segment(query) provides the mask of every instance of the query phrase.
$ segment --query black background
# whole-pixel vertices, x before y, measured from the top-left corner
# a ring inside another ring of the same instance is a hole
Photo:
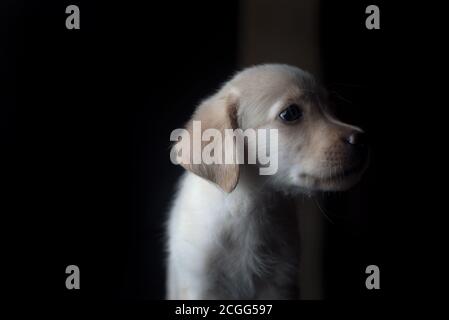
[[[164,295],[164,223],[175,183],[182,170],[169,162],[169,133],[184,124],[199,100],[212,92],[235,72],[237,67],[238,23],[239,7],[237,1],[216,2],[142,3],[107,1],[76,1],[81,11],[81,30],[66,30],[65,23],[67,1],[30,1],[2,3],[2,108],[1,119],[4,156],[5,203],[12,209],[5,210],[4,236],[9,256],[4,263],[9,271],[4,275],[13,282],[13,296],[71,300],[76,299],[162,299]],[[411,161],[421,161],[415,149],[426,139],[411,121],[421,117],[418,94],[424,83],[417,75],[428,62],[420,54],[433,35],[424,33],[424,7],[410,12],[410,7],[375,2],[381,9],[381,30],[369,31],[364,25],[366,2],[344,2],[323,1],[321,8],[321,39],[324,83],[333,94],[342,118],[365,128],[372,139],[372,163],[361,185],[348,193],[328,196],[327,208],[334,223],[326,225],[325,262],[325,292],[328,299],[365,299],[399,298],[412,292],[403,285],[413,283],[415,288],[424,281],[423,274],[410,272],[424,255],[419,239],[427,230],[416,231],[410,224],[418,225],[422,222],[413,214],[418,208],[414,186],[423,173]],[[381,291],[366,291],[364,267],[374,263],[381,268]],[[65,290],[65,266],[76,263],[81,269],[81,291]]]

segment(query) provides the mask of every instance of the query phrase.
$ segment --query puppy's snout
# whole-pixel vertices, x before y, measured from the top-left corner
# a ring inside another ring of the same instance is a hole
[[[367,145],[367,138],[366,133],[365,133],[361,131],[352,131],[349,135],[343,138],[344,142],[351,146],[356,147],[366,147]]]

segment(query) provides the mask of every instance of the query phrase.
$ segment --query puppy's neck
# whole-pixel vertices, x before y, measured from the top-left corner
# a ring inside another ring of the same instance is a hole
[[[240,207],[234,211],[249,213],[260,208],[271,208],[277,204],[284,196],[282,193],[274,189],[271,184],[268,176],[261,176],[258,171],[258,167],[247,165],[240,165],[240,174],[238,183],[233,192],[226,197],[226,201],[230,207]]]

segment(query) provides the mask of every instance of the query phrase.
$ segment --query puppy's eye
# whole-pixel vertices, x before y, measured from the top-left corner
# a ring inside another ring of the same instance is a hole
[[[303,113],[303,112],[298,105],[294,104],[293,104],[289,106],[279,114],[279,116],[283,121],[288,122],[292,122],[302,117]]]

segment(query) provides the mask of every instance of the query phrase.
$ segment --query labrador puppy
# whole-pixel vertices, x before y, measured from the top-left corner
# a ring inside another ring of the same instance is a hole
[[[360,128],[338,121],[328,110],[325,92],[310,74],[292,65],[269,64],[250,67],[237,74],[219,90],[200,104],[184,129],[191,134],[196,120],[201,124],[201,133],[211,128],[221,132],[228,130],[266,129],[276,132],[275,138],[265,139],[265,145],[254,137],[244,140],[245,153],[255,145],[272,159],[276,159],[276,173],[263,176],[260,172],[262,165],[257,152],[255,163],[193,163],[189,161],[178,161],[187,170],[180,182],[171,210],[167,226],[168,262],[167,299],[296,299],[298,295],[298,234],[294,198],[301,193],[344,190],[354,185],[360,178],[367,164],[368,151],[364,139],[364,133]],[[174,144],[173,151],[176,157],[183,158],[179,151],[180,139]],[[219,143],[224,149],[229,148],[229,143]],[[204,141],[199,144],[200,150],[206,147]],[[184,142],[192,137],[184,136]]]

